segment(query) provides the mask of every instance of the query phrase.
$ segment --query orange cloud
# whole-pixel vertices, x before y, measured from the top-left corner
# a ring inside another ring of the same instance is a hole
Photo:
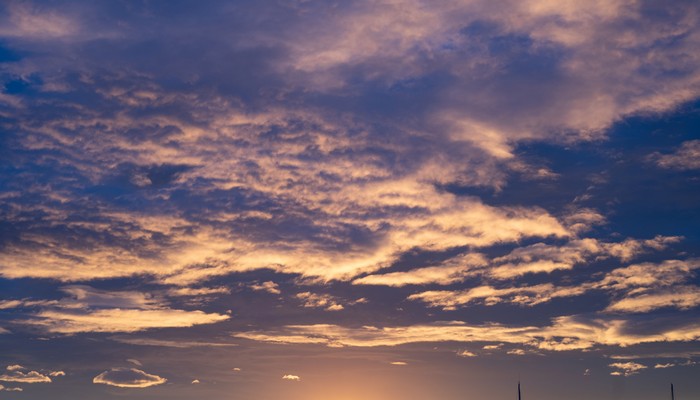
[[[93,383],[98,384],[102,384],[126,388],[144,388],[164,384],[168,380],[156,375],[150,374],[138,369],[132,368],[113,368],[103,372],[93,378]]]
[[[149,329],[160,328],[189,327],[196,325],[217,323],[229,319],[230,316],[213,313],[208,314],[201,311],[190,311],[171,309],[143,310],[134,309],[108,309],[104,310],[97,310],[80,313],[61,310],[46,310],[38,312],[33,320],[24,322],[28,324],[38,326],[53,333],[71,334],[85,332],[135,332]]]
[[[267,342],[309,344],[321,344],[334,347],[350,346],[355,347],[396,346],[413,343],[428,342],[460,342],[469,343],[476,342],[521,344],[537,349],[552,351],[586,350],[599,345],[623,347],[642,343],[691,341],[700,338],[700,324],[693,322],[674,327],[659,327],[658,331],[650,333],[634,333],[632,323],[627,320],[584,319],[573,316],[554,318],[551,325],[542,327],[528,326],[507,326],[499,324],[490,324],[474,326],[458,322],[381,328],[369,326],[358,328],[349,328],[327,324],[305,325],[290,325],[276,331],[255,331],[235,333],[234,337]]]

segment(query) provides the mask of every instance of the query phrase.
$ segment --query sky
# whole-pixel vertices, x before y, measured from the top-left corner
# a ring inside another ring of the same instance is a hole
[[[8,1],[0,3],[0,399],[424,400],[515,399],[520,380],[524,399],[667,399],[673,382],[677,399],[700,398],[700,26],[700,4],[694,1],[591,0],[316,0],[148,1]]]

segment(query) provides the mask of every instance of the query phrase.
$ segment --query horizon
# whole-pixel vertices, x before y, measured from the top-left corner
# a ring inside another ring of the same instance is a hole
[[[0,6],[0,399],[20,399],[389,400],[514,399],[522,393],[523,400],[657,400],[672,397],[682,400],[700,397],[700,142],[700,3],[691,1],[455,0],[286,0],[255,1],[129,0],[97,3],[65,0],[8,0]]]

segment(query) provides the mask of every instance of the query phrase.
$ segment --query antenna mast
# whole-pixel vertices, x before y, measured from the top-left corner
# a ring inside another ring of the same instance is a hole
[[[518,400],[521,400],[521,396],[520,381],[518,381]]]
[[[675,400],[674,393],[674,388],[672,382],[671,384],[671,400]]]

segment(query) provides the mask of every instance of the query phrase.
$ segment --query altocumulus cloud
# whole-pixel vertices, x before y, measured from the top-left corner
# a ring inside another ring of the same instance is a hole
[[[648,157],[660,167],[670,169],[687,170],[700,169],[700,140],[685,141],[678,149],[672,153],[667,154],[655,153]]]
[[[575,316],[555,317],[548,326],[511,326],[499,324],[470,325],[458,321],[419,325],[382,327],[365,326],[360,328],[351,328],[327,324],[305,325],[290,325],[274,331],[254,331],[237,333],[233,336],[252,340],[278,343],[321,344],[333,347],[355,347],[397,346],[411,343],[430,342],[496,342],[527,345],[532,348],[551,351],[583,350],[601,346],[617,346],[624,347],[643,343],[666,342],[685,342],[700,339],[700,325],[695,319],[689,319],[673,327],[658,326],[653,331],[645,330],[643,321],[619,319],[593,319]]]
[[[614,0],[595,3],[518,0],[491,1],[361,0],[337,3],[332,13],[319,2],[295,2],[295,7],[278,10],[279,2],[241,2],[239,14],[215,2],[198,10],[211,28],[181,23],[180,10],[162,14],[153,3],[143,4],[143,18],[130,19],[133,11],[115,6],[67,7],[11,3],[0,16],[1,44],[22,54],[21,60],[2,64],[2,78],[26,91],[0,93],[3,139],[2,171],[19,171],[3,177],[1,217],[7,234],[0,248],[0,277],[53,279],[67,297],[57,300],[22,298],[0,300],[0,309],[13,313],[12,331],[27,325],[50,333],[129,332],[213,324],[231,317],[199,308],[203,301],[217,296],[240,295],[224,282],[228,274],[260,272],[247,280],[249,290],[293,297],[295,305],[329,311],[330,325],[304,319],[304,325],[270,326],[272,319],[235,337],[268,342],[368,347],[430,342],[464,342],[494,350],[504,342],[512,355],[648,343],[697,341],[700,325],[688,315],[700,302],[696,279],[697,261],[653,254],[653,263],[637,259],[681,242],[682,238],[649,232],[640,238],[614,233],[610,241],[594,236],[618,229],[614,205],[569,198],[540,203],[508,194],[515,181],[542,182],[566,189],[570,176],[528,156],[527,146],[544,144],[560,151],[606,137],[609,128],[624,118],[670,111],[700,95],[700,31],[693,2],[673,2],[661,13],[649,2]],[[435,322],[446,310],[497,305],[533,307],[591,293],[610,295],[609,303],[582,316],[560,316],[548,322],[493,323]],[[371,319],[371,324],[335,325],[356,302],[336,290],[351,282],[357,291],[397,293],[413,307],[438,307],[413,320]],[[649,169],[667,174],[698,169],[697,139],[643,152]],[[114,368],[95,377],[95,383],[144,388],[166,380],[134,368]],[[185,332],[181,338],[112,337],[125,345],[220,348],[234,345],[210,340],[195,341]],[[126,277],[162,291],[100,290],[77,283]],[[664,308],[680,310],[674,323],[651,327],[641,314]],[[4,377],[45,382],[57,374],[9,367]],[[247,24],[239,15],[279,15],[267,23]],[[417,266],[403,263],[422,253],[444,254]],[[331,283],[321,288],[290,288],[292,283]],[[619,362],[616,373],[634,373],[637,366]],[[177,54],[167,52],[163,43],[179,43]],[[241,56],[250,49],[265,49],[259,55]],[[386,98],[379,108],[364,100]],[[230,63],[244,57],[252,68]],[[211,31],[231,40],[211,40]],[[360,285],[391,286],[377,291]],[[484,189],[498,195],[476,197]],[[112,16],[119,9],[126,20]]]
[[[610,367],[616,369],[610,373],[611,375],[624,376],[629,376],[637,374],[641,371],[648,368],[647,366],[639,363],[633,362],[617,362],[609,364]]]
[[[38,320],[27,322],[45,329],[50,332],[68,334],[86,332],[134,332],[149,329],[162,328],[190,327],[195,325],[215,323],[229,319],[228,315],[208,314],[201,311],[192,311],[165,309],[161,310],[132,310],[112,309],[110,310],[98,310],[85,313],[78,313],[67,311],[42,311],[36,314]]]
[[[23,389],[19,387],[5,387],[5,386],[0,384],[0,391],[15,391],[19,392],[23,391]]]
[[[51,371],[44,373],[32,370],[31,371],[20,365],[14,364],[16,365],[10,365],[6,367],[6,372],[0,375],[0,381],[24,383],[52,383],[50,376],[56,377],[57,376],[65,376],[64,371]]]
[[[567,225],[560,214],[532,206],[493,206],[475,198],[453,195],[435,187],[450,184],[501,188],[513,170],[538,177],[554,175],[544,169],[525,165],[514,150],[519,143],[536,140],[570,144],[600,138],[613,123],[630,114],[668,111],[699,94],[698,59],[684,56],[694,53],[698,29],[687,4],[674,4],[665,18],[642,4],[611,0],[603,8],[577,3],[561,7],[542,1],[507,1],[497,8],[489,1],[429,3],[415,0],[401,0],[380,8],[372,1],[358,1],[320,19],[311,3],[279,22],[277,36],[247,25],[245,43],[233,42],[227,52],[205,46],[207,54],[228,54],[260,44],[280,49],[279,56],[258,61],[271,76],[245,70],[269,86],[255,92],[293,92],[301,106],[293,107],[276,96],[262,96],[255,108],[205,84],[229,74],[227,62],[215,63],[187,93],[149,76],[184,77],[192,66],[170,61],[166,53],[157,71],[139,55],[115,53],[129,75],[82,44],[96,38],[129,49],[170,36],[174,31],[154,32],[136,23],[128,32],[98,14],[83,20],[55,7],[9,6],[0,33],[40,59],[24,60],[9,69],[18,76],[38,74],[46,83],[34,96],[3,96],[11,113],[20,116],[7,124],[19,148],[54,155],[75,176],[53,176],[63,189],[60,202],[51,188],[25,178],[13,180],[7,188],[18,190],[5,201],[21,212],[10,216],[24,234],[4,247],[0,274],[8,278],[39,277],[71,281],[150,274],[167,283],[183,285],[234,272],[266,268],[325,280],[348,280],[386,268],[412,248],[439,251],[464,246],[478,248],[530,238],[574,238],[581,224]],[[332,96],[341,87],[364,96],[374,90],[360,83],[379,82],[387,86],[432,76],[447,76],[453,84],[430,89],[416,97],[434,99],[435,106],[417,105],[421,115],[387,114],[379,128],[360,110],[343,118],[314,101],[319,94]],[[390,279],[405,283],[458,282],[465,271],[456,268],[444,277],[429,269],[407,276],[364,278],[370,285]],[[500,276],[570,268],[570,262],[543,262],[515,264],[496,272]],[[117,186],[139,201],[124,205],[84,190],[95,185],[108,191]],[[494,40],[512,40],[527,51],[485,51]],[[183,25],[174,36],[191,35],[193,43],[212,43],[197,30]],[[27,169],[42,157],[25,158],[17,151],[12,160],[13,168]],[[59,114],[46,109],[56,92],[72,94],[60,98],[66,111]],[[98,75],[74,59],[93,60],[105,68]],[[212,26],[231,27],[228,14],[212,19]],[[31,227],[18,214],[43,215]],[[237,208],[226,207],[223,198],[241,198]],[[692,154],[695,144],[683,145],[677,154]],[[83,92],[93,93],[101,101],[85,102]],[[85,242],[69,240],[69,231],[87,238]],[[210,208],[195,211],[191,204],[211,204]],[[683,58],[687,64],[679,74],[676,60]],[[672,39],[675,46],[649,48]],[[408,20],[402,17],[401,9],[413,10]],[[275,3],[258,5],[269,12]],[[484,20],[494,27],[477,29]],[[552,58],[549,50],[566,56]],[[97,234],[110,226],[109,235]],[[64,57],[67,48],[76,56]],[[88,205],[101,203],[99,211]]]
[[[168,381],[166,379],[156,375],[147,373],[142,370],[134,368],[112,368],[111,370],[105,371],[93,378],[93,383],[128,388],[144,388],[159,385]]]
[[[33,313],[31,319],[25,321],[26,324],[37,326],[54,333],[71,334],[85,332],[133,332],[157,328],[191,327],[195,325],[215,323],[229,319],[229,316],[215,313],[207,313],[197,310],[192,311],[168,308],[163,299],[145,293],[132,291],[109,291],[97,290],[87,286],[67,286],[62,290],[72,296],[58,301],[43,303],[48,305]],[[13,307],[25,307],[27,302],[19,302]]]

